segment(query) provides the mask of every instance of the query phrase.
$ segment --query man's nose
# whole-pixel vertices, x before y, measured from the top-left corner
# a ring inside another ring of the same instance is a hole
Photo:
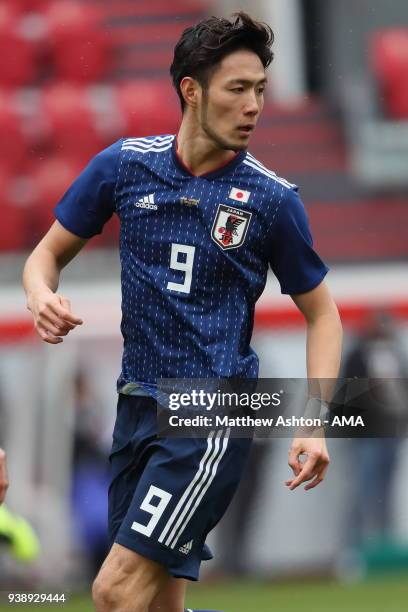
[[[256,92],[251,92],[248,96],[244,109],[244,113],[254,115],[258,114],[260,110],[259,106],[259,102],[255,93]]]

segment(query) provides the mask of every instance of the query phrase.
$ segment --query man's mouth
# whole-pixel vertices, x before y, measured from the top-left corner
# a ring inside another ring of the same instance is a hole
[[[254,130],[255,126],[256,125],[250,124],[246,124],[248,125],[239,126],[238,129],[241,134],[246,135],[250,135],[253,130]]]

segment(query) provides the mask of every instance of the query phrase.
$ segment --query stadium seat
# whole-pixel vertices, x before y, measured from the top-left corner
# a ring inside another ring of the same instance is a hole
[[[19,22],[18,17],[18,11],[14,8],[3,3],[0,6],[0,86],[12,87],[24,85],[33,81],[36,75],[36,59],[35,48],[32,42],[25,38],[19,31],[18,26]]]
[[[118,105],[123,117],[126,128],[126,135],[138,137],[153,134],[174,133],[177,129],[180,118],[177,98],[168,80],[149,80],[145,79],[126,83],[117,86],[117,95]]]
[[[391,28],[378,31],[373,35],[371,43],[371,63],[374,74],[377,81],[381,96],[384,100],[384,110],[390,116],[396,119],[404,119],[408,118],[408,102],[406,88],[405,84],[407,79],[408,71],[408,28]]]
[[[408,120],[408,81],[406,80],[400,83],[391,93],[390,97],[389,97],[387,106],[388,110],[388,114],[392,117],[398,120]],[[407,77],[408,79],[408,72]]]
[[[32,188],[31,223],[33,236],[35,237],[34,242],[46,232],[54,221],[54,216],[53,211],[56,204],[81,171],[81,166],[78,162],[60,155],[54,155],[36,163],[31,172]]]
[[[53,0],[13,0],[13,6],[18,10],[23,13],[39,13],[43,11],[50,5]]]
[[[26,155],[26,144],[14,106],[12,93],[0,89],[0,167],[5,171],[20,171],[21,167]]]
[[[83,5],[79,3],[62,1],[51,5],[46,14],[48,33],[52,49],[53,61],[58,78],[82,83],[101,79],[104,75],[110,60],[108,38],[104,30],[99,26],[98,13],[92,5]]]
[[[59,78],[71,80],[77,82],[87,82],[102,79],[109,63],[109,56],[107,52],[106,40],[102,31],[95,31],[85,36],[79,36],[68,40],[60,39],[54,46],[54,50],[53,61],[56,69],[56,73]]]
[[[21,10],[18,4],[14,3],[13,4],[4,2],[0,2],[0,31],[3,32],[15,28],[17,19],[21,15]]]
[[[67,0],[60,0],[57,2],[52,2],[46,12],[46,16],[49,32],[51,36],[63,36],[66,34],[72,35],[76,32],[86,32],[93,28],[97,17],[97,13],[94,6],[88,3],[84,3]]]
[[[16,205],[12,200],[11,195],[11,186],[12,178],[0,168],[0,202],[1,212],[0,235],[0,252],[15,251],[20,250],[26,246],[25,241],[26,220],[27,220],[26,210],[20,206]]]
[[[1,203],[1,207],[2,221],[0,225],[0,251],[2,252],[15,251],[20,250],[27,246],[26,241],[26,220],[27,218],[26,211],[9,202],[2,200]]]
[[[176,0],[172,2],[165,0],[155,0],[132,2],[128,0],[118,0],[114,2],[100,2],[100,10],[106,23],[109,23],[109,34],[113,49],[112,55],[111,75],[130,79],[152,77],[161,78],[168,74],[168,69],[172,59],[174,45],[187,25],[198,21],[208,15],[208,4],[199,0]]]
[[[81,164],[77,161],[57,154],[48,157],[41,162],[37,162],[32,169],[30,179],[32,183],[32,196],[28,213],[32,246],[48,231],[55,219],[54,210],[56,205],[65,192],[71,185],[83,169],[86,164]],[[89,248],[117,245],[118,233],[118,220],[115,218],[106,225],[102,234],[95,237],[89,244]]]
[[[44,88],[42,96],[42,114],[48,121],[50,133],[49,137],[56,150],[66,156],[70,156],[82,163],[86,161],[102,148],[102,143],[96,128],[93,115],[89,104],[86,88],[70,83],[59,82]]]

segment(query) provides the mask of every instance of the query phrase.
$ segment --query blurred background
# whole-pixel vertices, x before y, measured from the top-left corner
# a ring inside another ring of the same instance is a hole
[[[75,593],[86,592],[106,552],[107,459],[116,407],[115,383],[121,360],[119,263],[117,249],[118,223],[113,219],[64,272],[61,288],[86,324],[58,348],[43,344],[33,333],[20,281],[24,259],[51,225],[55,203],[93,155],[120,137],[176,132],[181,116],[168,74],[173,48],[183,29],[210,14],[226,15],[240,8],[271,24],[276,36],[265,109],[250,148],[254,155],[278,174],[299,185],[309,215],[317,251],[332,268],[327,280],[341,311],[345,332],[343,375],[403,379],[408,371],[408,14],[407,1],[263,0],[250,1],[140,0],[2,0],[0,6],[0,445],[7,450],[11,485],[0,518],[0,591],[51,589]],[[246,478],[230,510],[210,539],[217,558],[202,568],[203,586],[193,589],[189,605],[243,612],[299,609],[403,612],[408,602],[408,446],[405,440],[329,440],[332,463],[326,482],[313,492],[288,492],[283,484],[289,473],[287,454],[289,439],[256,442]],[[304,324],[296,310],[271,277],[257,307],[254,345],[261,357],[261,377],[305,377]],[[396,382],[399,409],[408,412],[405,386]],[[72,610],[91,610],[87,596],[72,600]]]

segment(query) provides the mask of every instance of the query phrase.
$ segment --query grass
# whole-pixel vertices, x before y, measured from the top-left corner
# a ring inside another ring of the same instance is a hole
[[[220,610],[224,612],[300,612],[359,612],[405,612],[408,608],[408,575],[385,579],[375,579],[352,585],[340,585],[336,583],[322,582],[305,583],[293,582],[282,584],[272,584],[251,582],[231,583],[219,585],[190,585],[187,606],[194,608],[206,608]],[[90,598],[86,596],[72,596],[66,605],[45,605],[46,612],[92,612],[93,608]],[[38,610],[39,606],[23,605],[23,611],[31,611]],[[2,605],[0,610],[10,610],[12,606]]]
[[[228,612],[346,612],[401,612],[405,612],[408,608],[408,575],[402,579],[375,581],[346,586],[333,583],[319,583],[253,584],[238,584],[220,587],[198,587],[190,590],[189,606],[214,608]]]

